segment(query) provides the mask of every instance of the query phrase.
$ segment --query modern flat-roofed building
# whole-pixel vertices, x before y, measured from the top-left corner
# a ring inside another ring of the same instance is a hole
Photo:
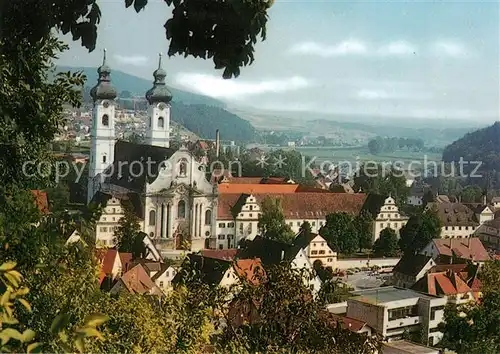
[[[421,335],[424,342],[433,345],[440,341],[442,334],[437,328],[438,324],[443,321],[446,298],[423,294],[409,289],[394,287],[383,287],[353,292],[354,296],[347,300],[347,311],[346,316],[364,322],[387,341],[402,339],[404,333]]]

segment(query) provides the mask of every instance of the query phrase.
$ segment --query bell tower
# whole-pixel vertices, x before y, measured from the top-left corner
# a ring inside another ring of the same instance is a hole
[[[154,78],[153,87],[147,91],[146,96],[145,96],[148,102],[148,120],[146,123],[146,144],[164,147],[169,147],[170,131],[170,101],[172,100],[172,96],[165,83],[166,73],[162,68],[162,55],[160,52],[158,69],[155,70],[153,74]]]
[[[91,147],[87,197],[87,202],[91,201],[96,192],[99,188],[102,177],[102,173],[113,163],[114,159],[115,131],[114,121],[115,115],[115,104],[114,100],[117,96],[116,90],[111,84],[110,74],[111,70],[106,63],[106,50],[104,50],[103,61],[102,65],[98,69],[98,82],[91,90],[90,94],[94,101],[93,109],[91,135]]]

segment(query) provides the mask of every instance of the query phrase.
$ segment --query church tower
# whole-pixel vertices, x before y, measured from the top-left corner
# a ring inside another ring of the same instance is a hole
[[[106,50],[104,50],[103,63],[98,69],[98,82],[91,90],[90,94],[93,99],[94,104],[93,109],[91,137],[91,148],[89,172],[87,201],[90,202],[95,194],[99,189],[101,181],[101,176],[99,176],[105,169],[113,163],[114,159],[115,131],[114,123],[115,113],[115,107],[114,100],[117,96],[117,92],[111,84],[110,74],[111,70],[106,63]]]
[[[172,96],[165,83],[166,73],[162,68],[162,56],[160,52],[159,59],[159,65],[157,70],[153,72],[154,80],[153,87],[147,91],[146,96],[145,96],[148,102],[148,120],[146,124],[146,144],[164,147],[169,147],[170,131],[170,101],[172,100]]]

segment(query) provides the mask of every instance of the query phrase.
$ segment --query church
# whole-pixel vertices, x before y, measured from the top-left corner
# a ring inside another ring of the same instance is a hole
[[[206,179],[205,166],[194,157],[185,146],[177,150],[169,148],[170,132],[170,117],[172,96],[165,83],[166,73],[162,67],[162,58],[160,53],[158,69],[153,72],[154,81],[151,89],[144,94],[148,103],[145,144],[138,144],[117,140],[115,136],[115,100],[118,94],[111,81],[111,70],[106,61],[106,51],[104,51],[103,65],[98,68],[98,81],[91,91],[93,102],[90,163],[88,185],[88,203],[97,203],[103,207],[103,212],[96,226],[96,244],[102,247],[112,247],[114,243],[114,232],[117,228],[119,219],[123,216],[123,202],[127,201],[141,221],[142,230],[162,253],[169,253],[182,250],[196,251],[208,247],[210,238],[215,236],[218,193],[216,184],[212,184]]]

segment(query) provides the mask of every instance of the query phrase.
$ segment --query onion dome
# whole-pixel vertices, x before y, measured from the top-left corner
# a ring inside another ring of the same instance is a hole
[[[165,83],[166,73],[162,68],[162,55],[160,52],[159,57],[159,64],[158,68],[153,72],[154,80],[153,87],[147,91],[145,96],[149,104],[159,103],[161,102],[165,103],[169,103],[172,99],[172,94],[168,89]]]
[[[110,67],[106,63],[106,49],[104,49],[103,64],[99,67],[97,71],[99,76],[98,79],[98,83],[91,89],[90,94],[94,101],[98,100],[102,100],[106,99],[111,100],[116,99],[117,95],[116,89],[111,85],[111,81],[110,76],[111,71]]]

